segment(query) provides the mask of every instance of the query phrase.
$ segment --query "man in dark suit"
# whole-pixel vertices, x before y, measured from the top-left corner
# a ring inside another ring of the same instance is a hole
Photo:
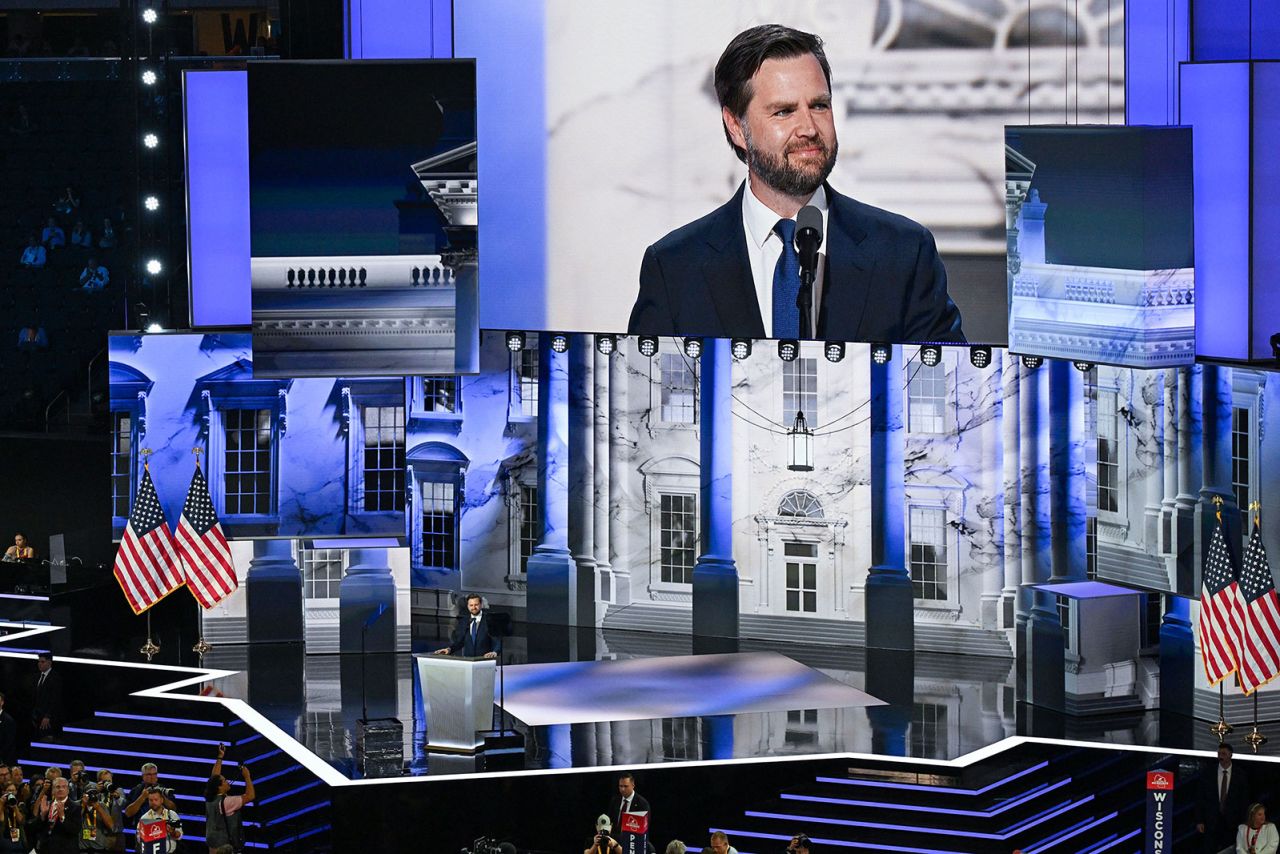
[[[17,723],[13,716],[4,709],[5,699],[4,693],[0,693],[0,761],[7,767],[17,760]]]
[[[33,700],[31,707],[32,727],[41,735],[57,732],[64,724],[63,687],[61,675],[53,671],[53,657],[51,653],[43,652],[38,654],[37,661],[38,672],[35,678],[32,694]]]
[[[824,240],[816,268],[808,327],[819,339],[897,342],[964,341],[959,311],[948,295],[946,273],[929,230],[910,220],[841,195],[826,183],[838,154],[830,82],[830,69],[819,37],[778,25],[764,25],[741,33],[729,44],[716,66],[714,77],[726,135],[738,158],[748,166],[748,179],[726,205],[662,238],[646,250],[640,273],[640,291],[629,321],[630,334],[796,339],[804,328],[796,302],[800,287],[799,260],[795,243],[796,214],[805,206],[817,207],[824,221]]]
[[[634,776],[629,772],[624,772],[618,776],[617,785],[617,793],[611,800],[607,813],[613,824],[615,831],[620,830],[622,823],[621,814],[629,812],[634,813],[643,812],[648,814],[649,826],[650,830],[648,836],[652,838],[652,815],[648,801],[636,792]],[[652,841],[647,842],[649,852],[655,850]]]
[[[482,607],[482,596],[473,593],[466,597],[467,613],[459,617],[448,646],[435,650],[436,655],[461,654],[468,657],[496,658],[500,643],[498,637],[492,633],[491,621]]]
[[[1216,852],[1234,845],[1239,825],[1245,822],[1250,799],[1248,778],[1244,768],[1233,763],[1233,748],[1224,742],[1218,746],[1218,762],[1202,771],[1197,793],[1196,810],[1196,828],[1200,836],[1201,849],[1205,852]]]

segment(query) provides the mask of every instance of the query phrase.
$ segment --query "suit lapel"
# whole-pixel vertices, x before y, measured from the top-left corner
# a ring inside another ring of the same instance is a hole
[[[852,200],[837,193],[827,184],[828,213],[827,266],[825,273],[819,313],[818,336],[830,340],[856,341],[870,291],[875,262],[863,244],[868,234],[859,222]]]
[[[764,324],[755,290],[753,274],[749,264],[745,230],[742,221],[742,206],[745,180],[733,198],[716,212],[716,222],[707,239],[709,253],[702,266],[702,271],[711,300],[720,323],[719,336],[738,335],[755,338],[765,338]]]

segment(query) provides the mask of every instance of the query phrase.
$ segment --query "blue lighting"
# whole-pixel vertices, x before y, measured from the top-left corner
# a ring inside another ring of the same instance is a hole
[[[325,807],[329,805],[327,801],[317,803],[288,814],[267,821],[263,826],[268,827],[287,821],[302,815]]]
[[[274,772],[263,777],[257,779],[256,782],[260,783],[269,781],[280,777],[302,767],[300,764],[293,764],[279,771]]]
[[[1113,812],[1105,816],[1089,821],[1084,822],[1066,830],[1053,835],[1037,845],[1023,849],[1024,854],[1037,854],[1061,842],[1074,837],[1086,831],[1094,828],[1116,817],[1119,812]]]
[[[96,711],[95,716],[108,718],[181,724],[187,725],[223,728],[230,725],[214,721],[157,716],[100,711]]]
[[[904,854],[965,854],[962,852],[937,848],[924,848],[863,842],[853,842],[834,839],[820,838],[810,835],[810,839],[815,845],[883,851],[900,852]],[[792,834],[773,834],[723,828],[712,828],[711,830],[720,830],[731,837],[743,837],[788,842],[792,838]],[[707,849],[689,847],[688,851],[703,851]]]
[[[1069,777],[1051,785],[1040,785],[1019,796],[1009,799],[997,807],[988,810],[949,808],[922,805],[896,804],[891,805],[894,810],[911,811],[990,818],[1070,783],[1073,779]],[[781,799],[823,803],[848,806],[870,807],[874,808],[887,806],[884,802],[869,801],[788,794],[780,794]]]
[[[1083,854],[1093,854],[1110,849],[1140,834],[1142,830],[1141,828],[1136,828],[1128,833],[1113,840],[1105,841],[1098,846],[1081,853]]]
[[[119,738],[146,739],[155,740],[159,737],[150,734],[103,730],[68,726],[63,728],[63,732],[70,733],[97,735]],[[204,739],[170,736],[164,736],[162,740],[168,742],[206,745],[214,746],[227,742],[214,739]]]
[[[255,763],[284,753],[282,749],[276,749],[252,758],[243,760],[243,764]]]
[[[300,787],[283,792],[265,799],[261,799],[257,801],[258,805],[262,806],[267,804],[316,787],[322,785],[324,781],[316,780]],[[302,766],[293,766],[297,768]]]
[[[163,754],[148,752],[147,757],[151,762],[157,759],[200,764],[210,763],[212,761],[207,757],[196,757],[179,755]],[[126,756],[137,756],[139,751],[102,748],[83,745],[75,745],[77,750],[98,754]],[[37,748],[53,750],[64,750],[68,745],[34,742],[30,745],[33,750]],[[223,765],[238,766],[239,763],[224,758]],[[155,736],[156,740],[162,741],[167,740],[162,736]]]

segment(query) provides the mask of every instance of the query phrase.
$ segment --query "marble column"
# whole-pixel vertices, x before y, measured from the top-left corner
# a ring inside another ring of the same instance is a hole
[[[693,569],[692,620],[695,649],[733,648],[739,636],[739,577],[732,551],[732,476],[734,459],[732,437],[731,356],[729,339],[707,339],[701,359],[700,384],[701,423],[700,428],[700,530],[701,550]],[[730,642],[720,646],[718,639],[726,639]],[[708,639],[709,643],[699,643],[698,638]]]
[[[1051,534],[1051,580],[1057,582],[1086,580],[1086,521],[1087,517],[1084,433],[1084,408],[1083,375],[1067,360],[1051,360],[1041,370],[1048,369],[1051,401],[1047,412],[1050,447],[1049,470]]]
[[[291,541],[284,539],[271,540],[254,540],[253,555],[245,581],[247,605],[248,639],[250,643],[302,643],[304,638],[302,583],[301,573],[294,560]]]
[[[902,347],[894,345],[890,362],[883,365],[870,364],[870,478],[872,559],[865,590],[866,647],[895,650],[914,650],[914,604],[912,583],[905,565],[905,542],[904,385],[907,376]]]
[[[1143,371],[1140,392],[1143,404],[1137,454],[1145,474],[1144,539],[1145,550],[1150,556],[1160,556],[1160,533],[1162,525],[1162,504],[1164,497],[1164,480],[1165,468],[1163,371]]]
[[[701,759],[706,760],[721,760],[734,758],[734,715],[716,715],[714,716],[705,716],[700,719],[702,736]]]
[[[1021,554],[1020,425],[1020,388],[1018,359],[1004,351],[996,351],[993,356],[1002,375],[1001,429],[1003,440],[1002,473],[1004,504],[1003,515],[1003,562],[1004,576],[1001,607],[1001,626],[1011,630],[1016,626],[1015,616],[1017,593],[1021,581],[1022,567]]]
[[[1211,364],[1202,365],[1202,479],[1197,510],[1200,523],[1197,527],[1201,542],[1197,563],[1202,565],[1207,556],[1211,536],[1217,522],[1213,498],[1222,498],[1221,518],[1226,540],[1239,560],[1242,538],[1242,516],[1236,503],[1232,479],[1231,459],[1232,425],[1232,380],[1230,368]]]
[[[628,400],[629,364],[630,353],[625,355],[620,352],[610,359],[609,410],[616,415],[611,419],[610,430],[608,526],[609,560],[614,580],[614,602],[620,606],[631,605],[631,552],[627,525],[628,519],[627,508],[634,506],[630,494],[627,462],[631,458],[630,413]],[[635,353],[634,358],[643,358]]]
[[[396,590],[385,548],[351,549],[348,568],[339,585],[340,651],[346,653],[393,653],[396,647],[396,619],[395,606]]]
[[[615,587],[610,560],[610,510],[611,444],[610,438],[611,408],[610,390],[611,380],[611,361],[622,358],[619,354],[605,355],[597,351],[595,356],[593,401],[594,459],[592,507],[594,511],[593,530],[593,560],[602,595],[598,597],[601,615],[606,604],[615,600]]]
[[[595,515],[594,503],[596,458],[594,379],[595,358],[594,337],[589,335],[573,335],[569,355],[569,443],[568,466],[569,489],[568,498],[569,548],[576,566],[576,584],[571,593],[574,602],[571,626],[595,625],[595,604],[597,600],[594,535]]]
[[[1197,515],[1201,454],[1201,366],[1196,365],[1178,370],[1178,490],[1175,499],[1174,535],[1176,554],[1176,573],[1180,586],[1184,581],[1189,585],[1194,583],[1199,553],[1195,546],[1198,542],[1195,523]]]
[[[1179,425],[1180,411],[1178,390],[1180,370],[1171,368],[1164,371],[1163,384],[1163,495],[1161,503],[1161,526],[1160,537],[1161,553],[1167,556],[1176,554],[1175,540],[1176,532],[1176,497],[1178,492],[1179,440]]]
[[[988,552],[991,560],[990,564],[983,566],[981,604],[981,625],[984,630],[999,630],[1002,626],[1002,602],[1005,571],[1003,558],[1006,510],[1003,498],[1003,455],[1004,403],[998,391],[994,396],[994,417],[981,427],[983,459],[982,481],[983,503],[990,507],[988,520],[992,545]],[[994,384],[999,390],[1000,366],[998,361],[987,369],[989,373],[982,382]],[[983,520],[988,516],[980,506],[978,519]]]
[[[1191,717],[1193,704],[1195,663],[1194,637],[1190,614],[1190,599],[1169,594],[1166,598],[1166,610],[1161,623],[1159,646],[1160,676],[1160,710],[1162,714],[1161,728],[1164,733],[1164,717],[1166,713]]]

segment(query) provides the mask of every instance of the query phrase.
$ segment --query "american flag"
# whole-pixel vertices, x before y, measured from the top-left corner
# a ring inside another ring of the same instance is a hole
[[[1236,574],[1219,519],[1212,536],[1208,555],[1202,574],[1202,586],[1198,626],[1203,663],[1209,684],[1214,685],[1237,670],[1237,657],[1236,642],[1239,637],[1243,616],[1241,611]]]
[[[1280,605],[1267,559],[1256,516],[1252,533],[1244,555],[1242,575],[1239,586],[1245,617],[1239,644],[1239,681],[1246,695],[1280,675]]]
[[[203,472],[197,463],[177,529],[176,542],[186,573],[186,583],[200,605],[205,609],[211,608],[236,589],[237,579],[229,547],[220,525]]]
[[[144,475],[115,560],[114,574],[135,614],[140,614],[183,584],[183,575],[172,535],[166,521],[148,468],[144,468]]]

